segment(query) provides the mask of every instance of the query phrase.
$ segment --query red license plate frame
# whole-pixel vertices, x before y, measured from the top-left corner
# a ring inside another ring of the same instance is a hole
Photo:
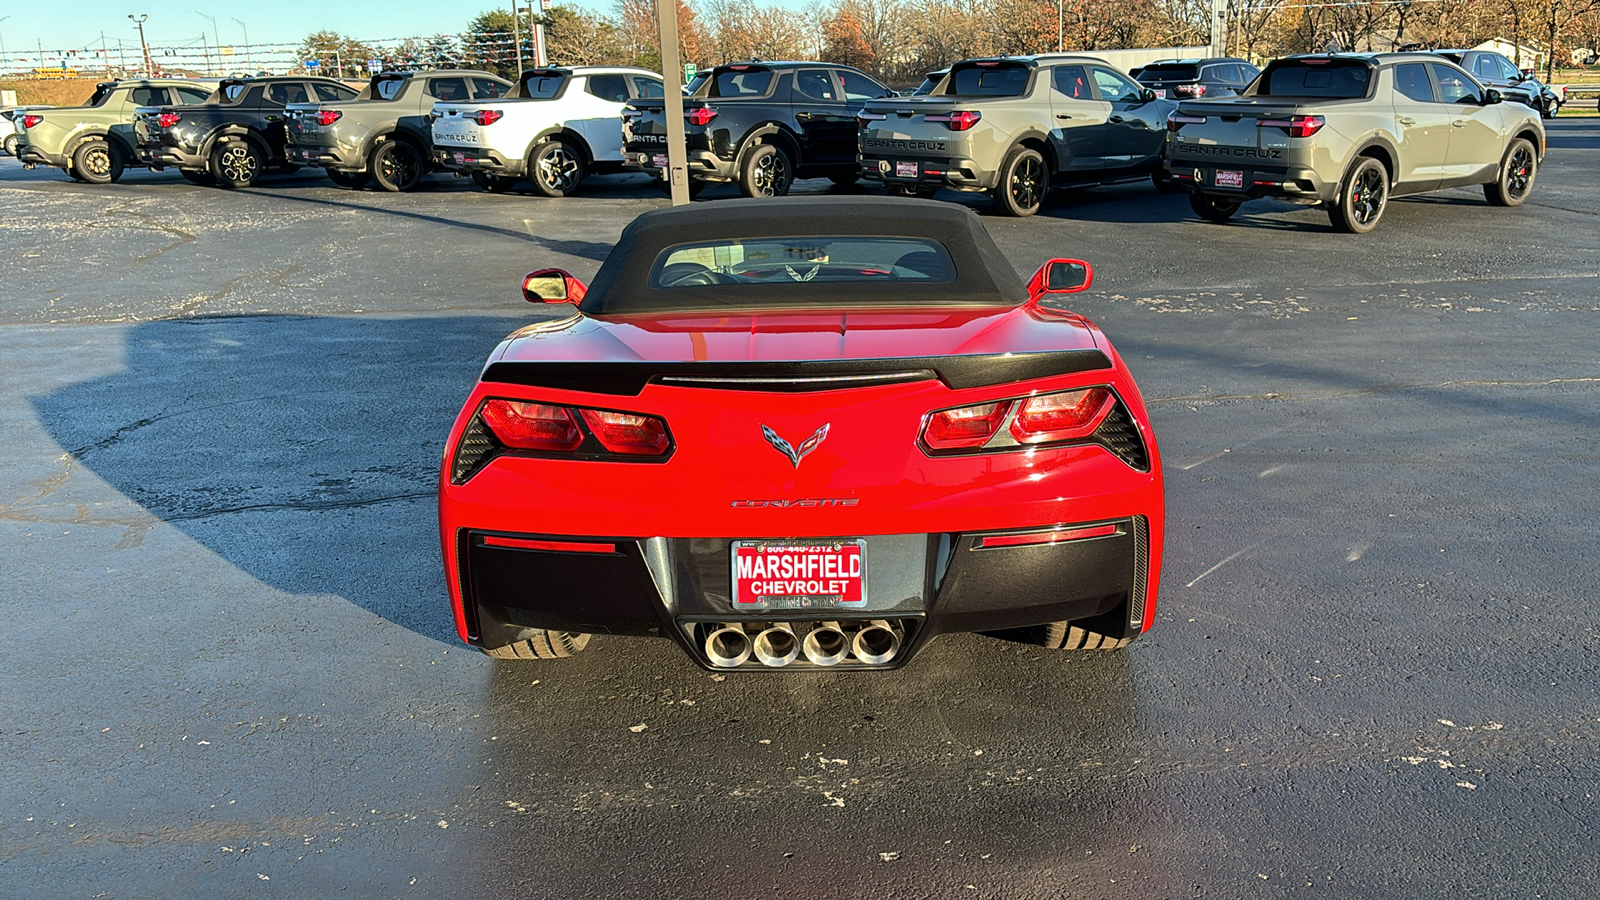
[[[734,610],[790,609],[852,609],[865,607],[868,599],[865,541],[859,538],[828,540],[737,540],[730,548],[731,605]]]
[[[1214,175],[1214,184],[1219,187],[1242,188],[1244,184],[1243,177],[1243,172],[1239,170],[1217,170]]]

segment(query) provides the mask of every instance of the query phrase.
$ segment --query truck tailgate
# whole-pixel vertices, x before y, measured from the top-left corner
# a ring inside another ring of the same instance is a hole
[[[489,146],[489,136],[486,132],[490,126],[480,125],[476,116],[479,111],[492,110],[505,114],[505,104],[500,102],[449,103],[441,102],[433,105],[433,141],[436,146],[479,148]]]
[[[860,136],[862,153],[873,155],[909,154],[919,157],[946,158],[960,154],[959,141],[951,140],[954,134],[946,120],[959,105],[964,108],[971,105],[957,99],[916,97],[912,98],[888,98],[869,102],[864,106],[861,117],[866,126]]]

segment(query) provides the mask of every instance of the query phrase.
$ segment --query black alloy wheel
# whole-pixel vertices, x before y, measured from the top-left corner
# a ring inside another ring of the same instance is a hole
[[[264,155],[249,141],[240,139],[222,141],[214,149],[211,156],[211,173],[219,186],[227,188],[247,188],[253,185],[264,169]]]
[[[1004,214],[1019,217],[1031,216],[1038,212],[1048,191],[1048,175],[1042,155],[1036,150],[1020,146],[1013,149],[1002,164],[999,183],[994,191],[993,198],[998,209]]]
[[[374,182],[386,191],[395,192],[405,192],[413,190],[418,186],[425,171],[422,154],[415,146],[404,140],[389,140],[379,145],[373,152],[368,168]]]
[[[1336,230],[1348,233],[1365,234],[1375,229],[1385,210],[1389,192],[1388,173],[1382,163],[1372,157],[1360,157],[1354,164],[1341,185],[1339,197],[1329,211],[1330,222]]]
[[[788,156],[781,148],[773,144],[760,144],[755,146],[746,154],[738,182],[741,192],[750,197],[780,197],[788,194],[794,178],[793,168]]]
[[[1499,169],[1497,180],[1493,183],[1484,185],[1485,197],[1492,206],[1513,207],[1522,205],[1528,197],[1537,175],[1538,161],[1533,145],[1527,140],[1519,138],[1511,142]]]

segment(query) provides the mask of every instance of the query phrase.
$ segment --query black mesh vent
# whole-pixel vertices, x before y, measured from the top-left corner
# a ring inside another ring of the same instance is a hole
[[[1142,472],[1148,471],[1150,465],[1147,451],[1136,424],[1119,399],[1111,412],[1094,434],[1094,440],[1103,446],[1132,468]]]
[[[467,427],[464,431],[456,449],[451,468],[451,481],[456,484],[462,484],[467,480],[492,457],[503,448],[489,430],[480,415],[475,414]]]
[[[1145,612],[1149,602],[1147,597],[1149,568],[1148,521],[1145,516],[1135,516],[1132,520],[1132,529],[1134,540],[1134,582],[1128,605],[1130,634],[1137,633],[1142,627]]]

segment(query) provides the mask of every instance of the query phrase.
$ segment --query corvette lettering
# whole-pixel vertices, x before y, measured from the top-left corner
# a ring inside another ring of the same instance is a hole
[[[1241,158],[1280,159],[1284,156],[1282,149],[1268,148],[1231,147],[1214,145],[1180,144],[1179,149],[1186,154],[1202,156],[1223,156]]]
[[[855,507],[859,502],[859,498],[808,498],[801,499],[745,500],[735,500],[730,503],[732,508],[816,508]]]

